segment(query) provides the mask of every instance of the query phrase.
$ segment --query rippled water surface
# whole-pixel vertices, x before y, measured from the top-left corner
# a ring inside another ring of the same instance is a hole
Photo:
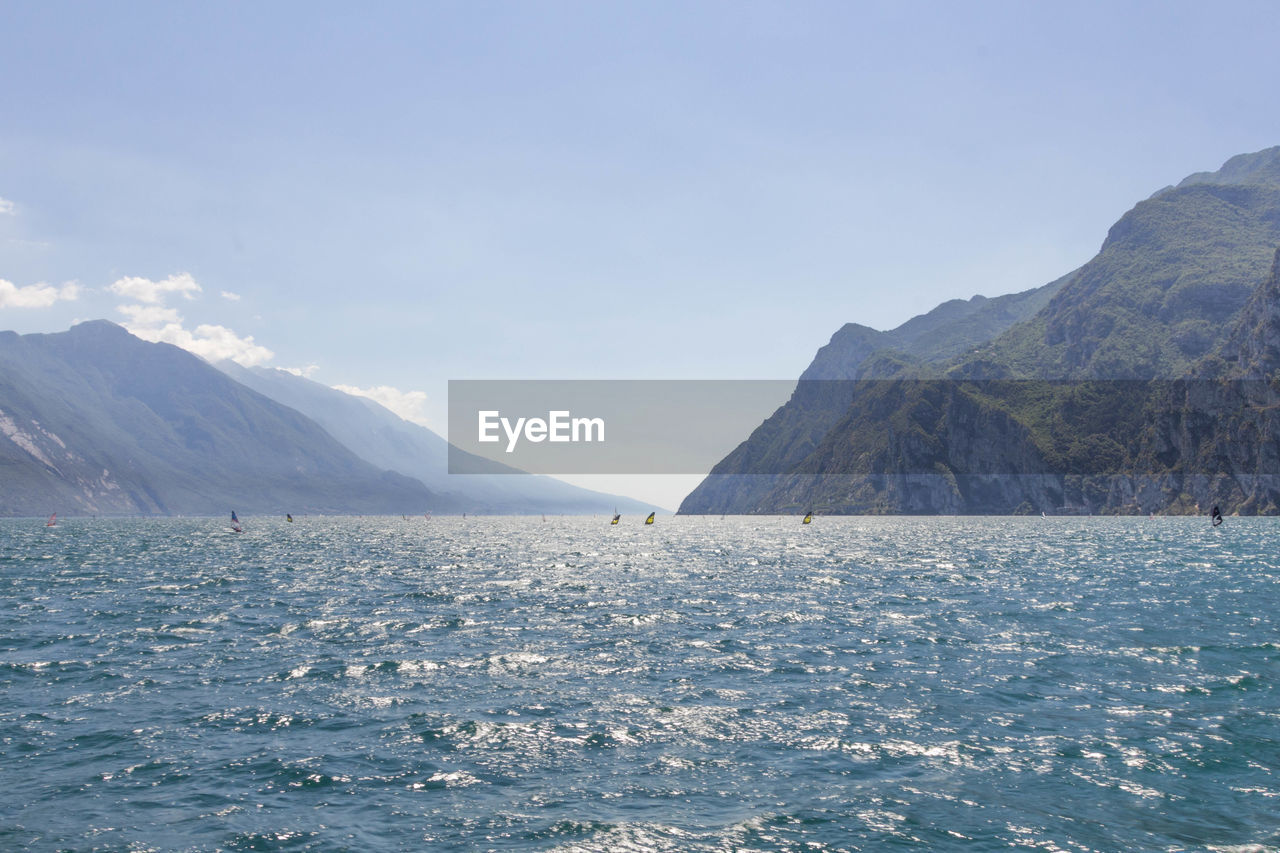
[[[71,850],[1100,850],[1277,850],[1280,838],[1280,519],[1232,519],[1215,531],[1202,519],[902,519],[680,518],[608,527],[607,518],[353,519],[247,519],[243,536],[212,520],[68,520],[47,531],[40,520],[0,520],[0,849]]]

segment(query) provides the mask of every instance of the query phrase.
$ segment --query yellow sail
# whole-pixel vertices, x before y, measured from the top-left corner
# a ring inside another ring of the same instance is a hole
[[[654,519],[657,512],[651,512],[644,522],[647,525],[651,525],[654,523]]]
[[[802,524],[810,524],[812,520],[812,510],[803,517]]]

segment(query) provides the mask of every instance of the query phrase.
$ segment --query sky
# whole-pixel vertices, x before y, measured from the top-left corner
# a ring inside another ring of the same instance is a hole
[[[889,329],[947,299],[1014,292],[1045,284],[1089,260],[1116,219],[1143,198],[1193,172],[1217,169],[1229,156],[1279,145],[1280,6],[1270,2],[734,2],[78,3],[0,2],[0,329],[60,332],[79,320],[106,318],[205,355],[292,369],[331,386],[368,391],[409,417],[444,431],[448,379],[793,379],[844,322]],[[697,478],[677,482],[603,481],[672,508]]]

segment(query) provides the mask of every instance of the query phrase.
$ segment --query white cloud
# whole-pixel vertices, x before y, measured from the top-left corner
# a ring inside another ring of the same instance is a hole
[[[180,273],[158,282],[136,277],[121,278],[108,288],[118,295],[138,300],[141,304],[120,305],[117,310],[128,318],[124,325],[131,333],[144,340],[173,344],[210,361],[230,359],[247,368],[270,361],[275,355],[271,350],[256,343],[252,336],[241,337],[231,329],[220,325],[202,324],[191,330],[186,328],[179,310],[160,304],[169,293],[179,293],[188,299],[203,290],[188,273]]]
[[[250,367],[269,362],[275,355],[271,350],[255,343],[253,336],[240,337],[232,330],[220,325],[202,324],[189,331],[179,321],[150,326],[126,322],[126,328],[133,334],[145,340],[172,344],[210,361],[231,360],[245,367]],[[141,306],[122,306],[121,310],[135,308]]]
[[[117,310],[129,317],[129,323],[125,326],[131,330],[135,328],[146,330],[156,330],[168,325],[181,325],[182,317],[176,309],[158,305],[121,305]]]
[[[76,282],[66,283],[59,288],[43,283],[20,287],[4,279],[0,279],[0,308],[42,308],[49,307],[59,301],[75,301],[79,296],[81,288]]]
[[[319,365],[312,364],[302,368],[288,367],[279,369],[294,375],[305,378],[309,378],[319,370]]]
[[[14,215],[16,211],[15,204],[11,201],[0,196],[0,215]]]
[[[220,325],[203,324],[196,327],[189,342],[184,347],[212,361],[230,359],[246,367],[254,366],[268,362],[274,357],[273,351],[255,343],[253,336],[240,337],[232,330]]]
[[[221,297],[229,301],[237,302],[241,300],[241,296],[237,293],[226,291],[225,290],[220,293]]]
[[[189,273],[178,273],[160,281],[154,281],[140,277],[126,277],[118,280],[109,286],[109,290],[116,295],[148,304],[157,304],[169,293],[181,293],[186,299],[193,299],[195,293],[200,293],[202,289]]]
[[[369,398],[380,404],[405,420],[427,427],[431,427],[426,411],[429,396],[423,391],[403,391],[391,386],[377,386],[365,389],[347,385],[335,385],[335,389],[351,395]]]

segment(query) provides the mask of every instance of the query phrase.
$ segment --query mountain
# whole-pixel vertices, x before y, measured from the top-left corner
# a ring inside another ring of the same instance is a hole
[[[682,502],[681,513],[725,513],[764,512],[777,505],[770,496],[783,474],[802,465],[850,408],[859,380],[894,375],[906,371],[918,376],[938,375],[950,361],[1042,310],[1077,271],[1040,287],[1016,294],[948,301],[890,331],[878,331],[859,324],[846,324],[820,349],[788,401],[713,469],[711,475]]]
[[[835,333],[828,344],[819,350],[814,360],[801,376],[801,380],[846,380],[862,378],[867,360],[871,355],[888,351],[905,356],[923,365],[942,365],[986,342],[1018,323],[1031,317],[1044,308],[1058,291],[1077,274],[1078,270],[1050,283],[1027,291],[990,298],[977,295],[968,300],[950,300],[890,331],[879,331],[854,323],[847,324]]]
[[[1267,450],[1280,438],[1268,414],[1273,392],[1263,379],[1280,367],[1274,315],[1280,310],[1273,259],[1280,241],[1280,147],[1233,158],[1217,172],[1196,174],[1136,205],[1112,227],[1097,257],[1042,291],[1038,307],[963,351],[951,346],[945,326],[911,341],[847,325],[820,351],[789,401],[722,462],[684,502],[680,512],[781,512],[813,507],[830,512],[1193,511],[1207,500],[1244,512],[1276,512]]]
[[[1058,378],[1145,378],[1182,376],[1219,345],[1230,321],[1265,277],[1280,239],[1280,147],[1231,159],[1219,172],[1195,175],[1135,206],[1112,227],[1099,253],[1028,323],[1015,327],[967,359],[959,368],[967,375],[1034,376]]]
[[[215,366],[240,383],[311,418],[349,450],[376,467],[394,471],[417,480],[439,496],[442,510],[518,514],[538,513],[581,514],[611,512],[615,506],[621,512],[649,512],[653,508],[624,497],[587,490],[548,477],[529,475],[479,457],[470,457],[467,474],[449,474],[448,442],[428,428],[406,421],[372,400],[354,396],[285,371],[268,368],[245,368],[232,362],[221,362]]]
[[[436,507],[441,499],[418,481],[376,467],[359,458],[305,416],[235,382],[194,355],[171,345],[144,342],[108,321],[92,321],[58,334],[0,335],[0,515],[87,514],[142,514],[309,513],[419,513]]]

